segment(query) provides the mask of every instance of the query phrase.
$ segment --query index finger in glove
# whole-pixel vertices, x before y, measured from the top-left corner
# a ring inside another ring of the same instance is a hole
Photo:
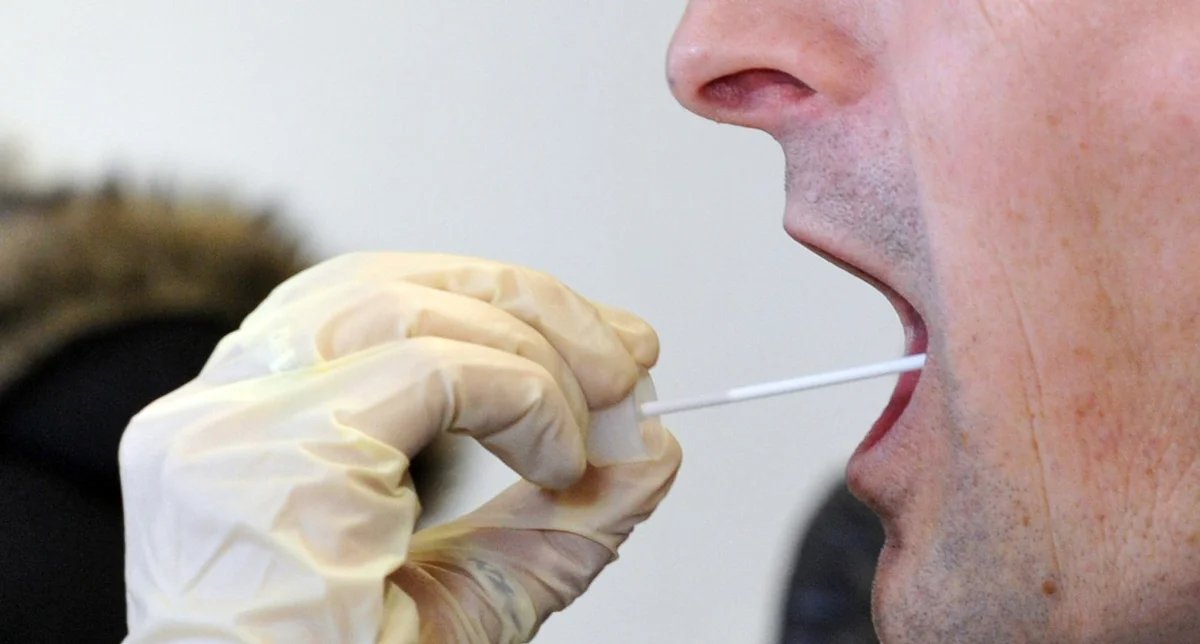
[[[301,296],[275,306],[264,306],[221,343],[199,377],[207,384],[219,384],[320,365],[389,343],[427,337],[436,337],[484,346],[520,356],[538,364],[554,378],[570,406],[580,427],[588,426],[587,402],[572,370],[542,335],[506,312],[475,299],[406,282],[372,282],[345,280],[307,291]]]
[[[331,260],[292,279],[269,297],[266,304],[278,306],[314,290],[347,280],[378,282],[402,281],[459,294],[489,303],[522,321],[546,338],[573,371],[591,408],[605,407],[619,402],[631,391],[639,376],[639,361],[657,353],[657,339],[645,339],[632,343],[641,356],[633,355],[626,341],[593,304],[549,275],[530,269],[488,260],[450,255],[410,253],[355,253]],[[629,325],[630,337],[646,334]]]
[[[625,310],[593,301],[592,303],[602,320],[612,328],[641,369],[648,370],[657,364],[660,348],[658,336],[651,326],[639,317]]]

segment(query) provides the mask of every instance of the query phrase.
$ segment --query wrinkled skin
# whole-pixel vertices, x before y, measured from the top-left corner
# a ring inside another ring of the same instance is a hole
[[[911,305],[928,331],[929,362],[907,409],[891,432],[850,461],[851,488],[882,516],[889,536],[876,578],[874,609],[877,630],[884,642],[1116,642],[1191,641],[1200,628],[1200,441],[1200,332],[1200,2],[1193,0],[878,0],[691,0],[671,48],[667,74],[681,103],[705,117],[764,130],[780,142],[786,154],[788,198],[785,226],[790,235],[887,286],[903,312]]]

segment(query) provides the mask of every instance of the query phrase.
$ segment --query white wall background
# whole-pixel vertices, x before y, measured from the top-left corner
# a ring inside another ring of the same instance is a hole
[[[673,103],[663,79],[664,52],[684,1],[435,0],[374,1],[159,1],[57,2],[9,1],[0,7],[0,137],[20,142],[40,175],[90,180],[114,169],[140,180],[166,179],[189,188],[221,187],[252,203],[279,202],[322,257],[351,249],[417,249],[483,255],[542,268],[588,295],[638,312],[659,330],[665,350],[655,375],[662,398],[891,357],[901,349],[900,328],[882,297],[793,244],[782,232],[782,155],[764,134],[705,123]],[[797,532],[816,500],[885,403],[891,382],[873,383],[677,416],[668,420],[685,449],[685,465],[669,498],[583,598],[544,627],[541,643],[772,642]],[[511,475],[480,452],[472,450],[456,505],[464,508],[499,488]]]

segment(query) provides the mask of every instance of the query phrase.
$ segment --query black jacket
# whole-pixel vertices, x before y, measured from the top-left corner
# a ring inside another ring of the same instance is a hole
[[[82,195],[0,192],[0,642],[55,643],[119,642],[125,634],[122,513],[116,453],[121,435],[132,416],[151,401],[194,378],[217,343],[276,285],[301,267],[294,244],[265,218],[245,215],[218,202],[123,196],[109,190]]]

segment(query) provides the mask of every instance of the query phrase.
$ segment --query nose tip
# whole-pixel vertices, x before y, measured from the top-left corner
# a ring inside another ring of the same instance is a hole
[[[678,102],[690,111],[699,113],[699,106],[696,102],[696,89],[702,75],[701,69],[705,66],[705,60],[710,54],[702,45],[685,40],[682,24],[674,35],[668,50],[666,66],[666,75],[669,88]]]
[[[685,16],[672,40],[668,51],[666,71],[668,84],[673,95],[680,104],[690,111],[707,118],[714,118],[705,99],[705,88],[711,80],[715,79],[714,53],[711,47],[697,38],[694,30],[690,28],[689,16]]]

